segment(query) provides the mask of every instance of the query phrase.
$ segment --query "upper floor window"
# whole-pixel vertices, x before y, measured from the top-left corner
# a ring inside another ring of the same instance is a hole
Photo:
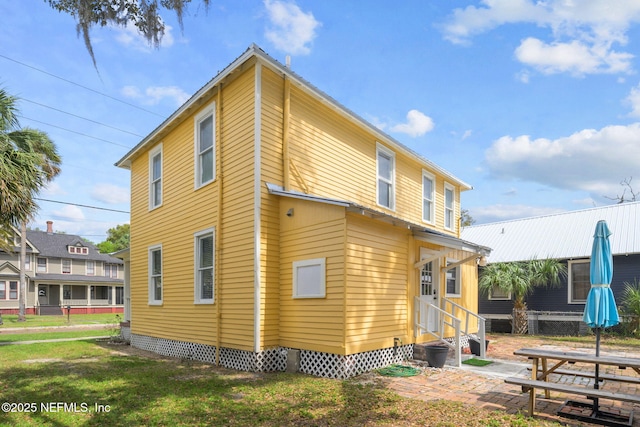
[[[451,185],[445,182],[444,195],[444,202],[445,200],[444,209],[444,225],[446,229],[451,230],[455,230],[455,219],[454,215],[455,209],[455,188]]]
[[[148,300],[149,304],[156,305],[162,304],[163,294],[162,265],[162,246],[160,245],[149,247],[148,254]]]
[[[195,235],[195,291],[195,303],[214,303],[214,243],[215,241],[213,229],[209,229]]]
[[[87,255],[88,253],[89,252],[87,247],[79,246],[68,246],[68,252],[71,254],[78,254]]]
[[[26,253],[25,259],[24,266],[23,266],[26,271],[27,269],[27,271],[31,269],[30,263],[31,257],[31,255],[27,254]],[[20,259],[20,254],[19,257]]]
[[[70,259],[63,259],[62,262],[62,273],[65,274],[71,274],[71,266],[72,264]]]
[[[461,266],[457,265],[446,270],[446,295],[454,297],[461,297],[461,292],[460,267]],[[453,259],[447,259],[447,266],[457,263],[457,260]]]
[[[40,273],[46,273],[47,271],[47,258],[38,257],[37,260],[37,272]]]
[[[395,154],[385,147],[380,144],[377,144],[377,201],[378,205],[391,209],[395,209]]]
[[[109,264],[105,263],[104,266],[104,276],[106,277],[117,278],[118,276],[118,265],[116,264]]]
[[[86,275],[90,275],[91,276],[95,275],[95,261],[91,261],[87,260],[86,263]]]
[[[202,111],[195,119],[195,180],[195,185],[197,189],[215,179],[215,102]]]
[[[590,264],[589,260],[582,260],[578,261],[570,261],[569,264],[568,280],[569,284],[568,288],[569,290],[569,304],[584,304],[586,301],[588,293],[591,287],[590,278]]]
[[[423,200],[423,221],[430,223],[434,223],[435,205],[435,176],[429,172],[423,171],[422,176]]]
[[[162,204],[162,144],[160,144],[149,153],[149,209],[154,209]]]

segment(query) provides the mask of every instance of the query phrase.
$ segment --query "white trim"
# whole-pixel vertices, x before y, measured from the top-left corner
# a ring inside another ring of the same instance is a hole
[[[254,351],[258,353],[261,349],[261,312],[260,308],[261,298],[261,279],[260,281],[261,267],[260,259],[261,253],[261,226],[260,222],[261,212],[261,126],[261,89],[262,65],[258,62],[255,66],[255,81],[254,118],[255,123],[254,130],[254,237]]]
[[[216,282],[215,284],[215,245],[216,241],[215,230],[215,226],[207,229],[194,233],[194,304],[213,304],[215,301]],[[199,240],[203,237],[207,236],[211,235],[213,239],[213,262],[212,266],[213,270],[213,285],[212,298],[208,298],[206,299],[200,298],[199,268],[200,250]]]
[[[446,263],[445,272],[445,297],[460,298],[462,297],[462,279],[461,277],[462,271],[459,264],[451,267],[449,267],[449,264],[457,264],[459,260],[451,258],[447,258],[445,262]],[[448,280],[446,276],[449,270],[454,269],[456,270],[455,287],[458,293],[449,293],[447,284]]]
[[[163,146],[162,142],[158,144],[153,149],[149,151],[148,157],[149,165],[148,182],[149,203],[148,207],[150,211],[162,206],[164,200],[163,193],[164,185],[163,181],[164,169],[164,161]],[[158,180],[160,183],[160,203],[155,204],[153,186],[154,182],[153,177],[153,159],[159,154],[160,156],[160,176]]]
[[[395,152],[378,142],[376,142],[376,204],[379,206],[392,211],[395,211],[396,180],[395,181],[396,171],[396,159]],[[385,177],[381,177],[379,173],[379,155],[382,154],[389,157],[391,165],[391,178],[387,181]],[[389,206],[387,206],[380,204],[380,189],[379,182],[382,179],[390,185]]]
[[[217,144],[216,137],[216,103],[213,101],[194,117],[194,189],[199,189],[216,180],[216,148]],[[200,151],[199,147],[200,139],[200,123],[210,116],[212,117],[212,129],[213,137],[211,151],[212,149],[212,178],[204,182],[200,182]]]
[[[510,301],[512,298],[512,293],[510,292],[508,292],[506,296],[502,297],[494,297],[492,294],[493,288],[489,290],[488,295],[488,300],[495,301]]]
[[[165,285],[164,280],[163,251],[162,244],[157,244],[148,247],[148,276],[147,274],[148,282],[148,305],[163,305],[164,289]],[[156,250],[160,250],[160,257],[161,271],[160,275],[162,288],[161,291],[162,294],[160,300],[151,299],[154,292],[153,284],[151,279],[152,277],[152,260],[151,253]]]
[[[422,221],[428,224],[435,225],[435,206],[436,202],[435,198],[436,192],[436,177],[434,174],[423,169],[422,172],[422,180],[421,184],[422,192]],[[429,179],[432,183],[430,204],[430,208],[429,212],[430,220],[425,219],[425,213],[424,204],[425,198],[424,196],[425,188],[424,184],[425,178]]]
[[[567,299],[567,303],[571,305],[584,305],[586,302],[586,298],[583,300],[574,300],[573,295],[573,288],[572,284],[573,280],[572,277],[572,264],[587,264],[588,267],[591,260],[587,259],[581,259],[579,260],[569,260],[567,264]]]
[[[446,230],[455,231],[456,227],[456,219],[455,215],[456,205],[456,194],[455,187],[451,184],[445,181],[444,186],[443,198],[444,202],[443,206],[444,216],[443,221],[443,225]],[[451,209],[451,226],[447,228],[447,222],[448,210],[446,196],[447,190],[450,190],[452,194]]]
[[[318,298],[326,298],[326,258],[317,258],[315,259],[310,259],[295,261],[292,264],[293,273],[292,290],[292,298],[295,299]],[[298,271],[300,267],[311,267],[316,266],[321,267],[316,271],[319,275],[317,280],[320,287],[320,291],[316,293],[299,294]]]

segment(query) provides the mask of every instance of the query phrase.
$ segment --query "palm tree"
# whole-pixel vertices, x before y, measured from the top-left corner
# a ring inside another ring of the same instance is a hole
[[[527,333],[527,307],[525,299],[536,287],[557,286],[562,283],[561,278],[566,277],[567,271],[566,265],[555,259],[547,259],[541,260],[534,259],[527,261],[495,263],[487,265],[480,273],[479,284],[480,290],[486,294],[496,288],[507,294],[511,294],[514,300],[512,332],[518,334]]]
[[[61,159],[55,145],[46,133],[35,129],[21,128],[17,118],[18,114],[16,106],[17,98],[9,95],[4,89],[0,88],[0,226],[4,239],[0,238],[0,248],[7,251],[12,250],[8,237],[13,226],[20,224],[21,233],[20,264],[19,321],[25,321],[26,293],[26,278],[24,268],[26,253],[26,223],[38,209],[34,199],[42,187],[60,172]]]

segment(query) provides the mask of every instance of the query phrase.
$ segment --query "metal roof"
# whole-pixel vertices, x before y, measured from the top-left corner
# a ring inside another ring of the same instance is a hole
[[[465,227],[461,233],[461,238],[492,248],[491,256],[486,260],[490,263],[498,262],[521,261],[537,258],[572,259],[590,257],[594,231],[598,220],[606,220],[613,235],[609,238],[613,255],[622,255],[640,253],[640,202],[631,202],[576,211]]]

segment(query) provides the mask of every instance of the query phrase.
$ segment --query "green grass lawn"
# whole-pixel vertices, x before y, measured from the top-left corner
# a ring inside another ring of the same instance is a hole
[[[114,336],[114,331],[105,325],[105,329],[65,332],[50,332],[28,333],[22,333],[0,334],[0,343],[5,342],[34,341],[32,340],[45,340],[71,338],[93,337]]]
[[[298,374],[276,373],[258,374],[228,370],[205,364],[177,359],[149,358],[127,354],[124,347],[88,341],[3,346],[0,353],[0,402],[9,402],[9,409],[21,409],[21,412],[0,412],[0,426],[121,426],[144,425],[162,426],[213,425],[238,426],[409,426],[417,425],[448,426],[549,426],[555,424],[497,411],[492,412],[453,402],[430,402],[401,398],[378,383],[362,384],[354,380],[339,381]]]
[[[68,319],[67,315],[59,316],[48,316],[26,315],[26,322],[18,322],[18,315],[2,315],[3,325],[0,325],[0,332],[5,328],[40,327],[79,325],[92,324],[111,324],[120,322],[123,314],[108,313],[103,314],[71,314]]]

